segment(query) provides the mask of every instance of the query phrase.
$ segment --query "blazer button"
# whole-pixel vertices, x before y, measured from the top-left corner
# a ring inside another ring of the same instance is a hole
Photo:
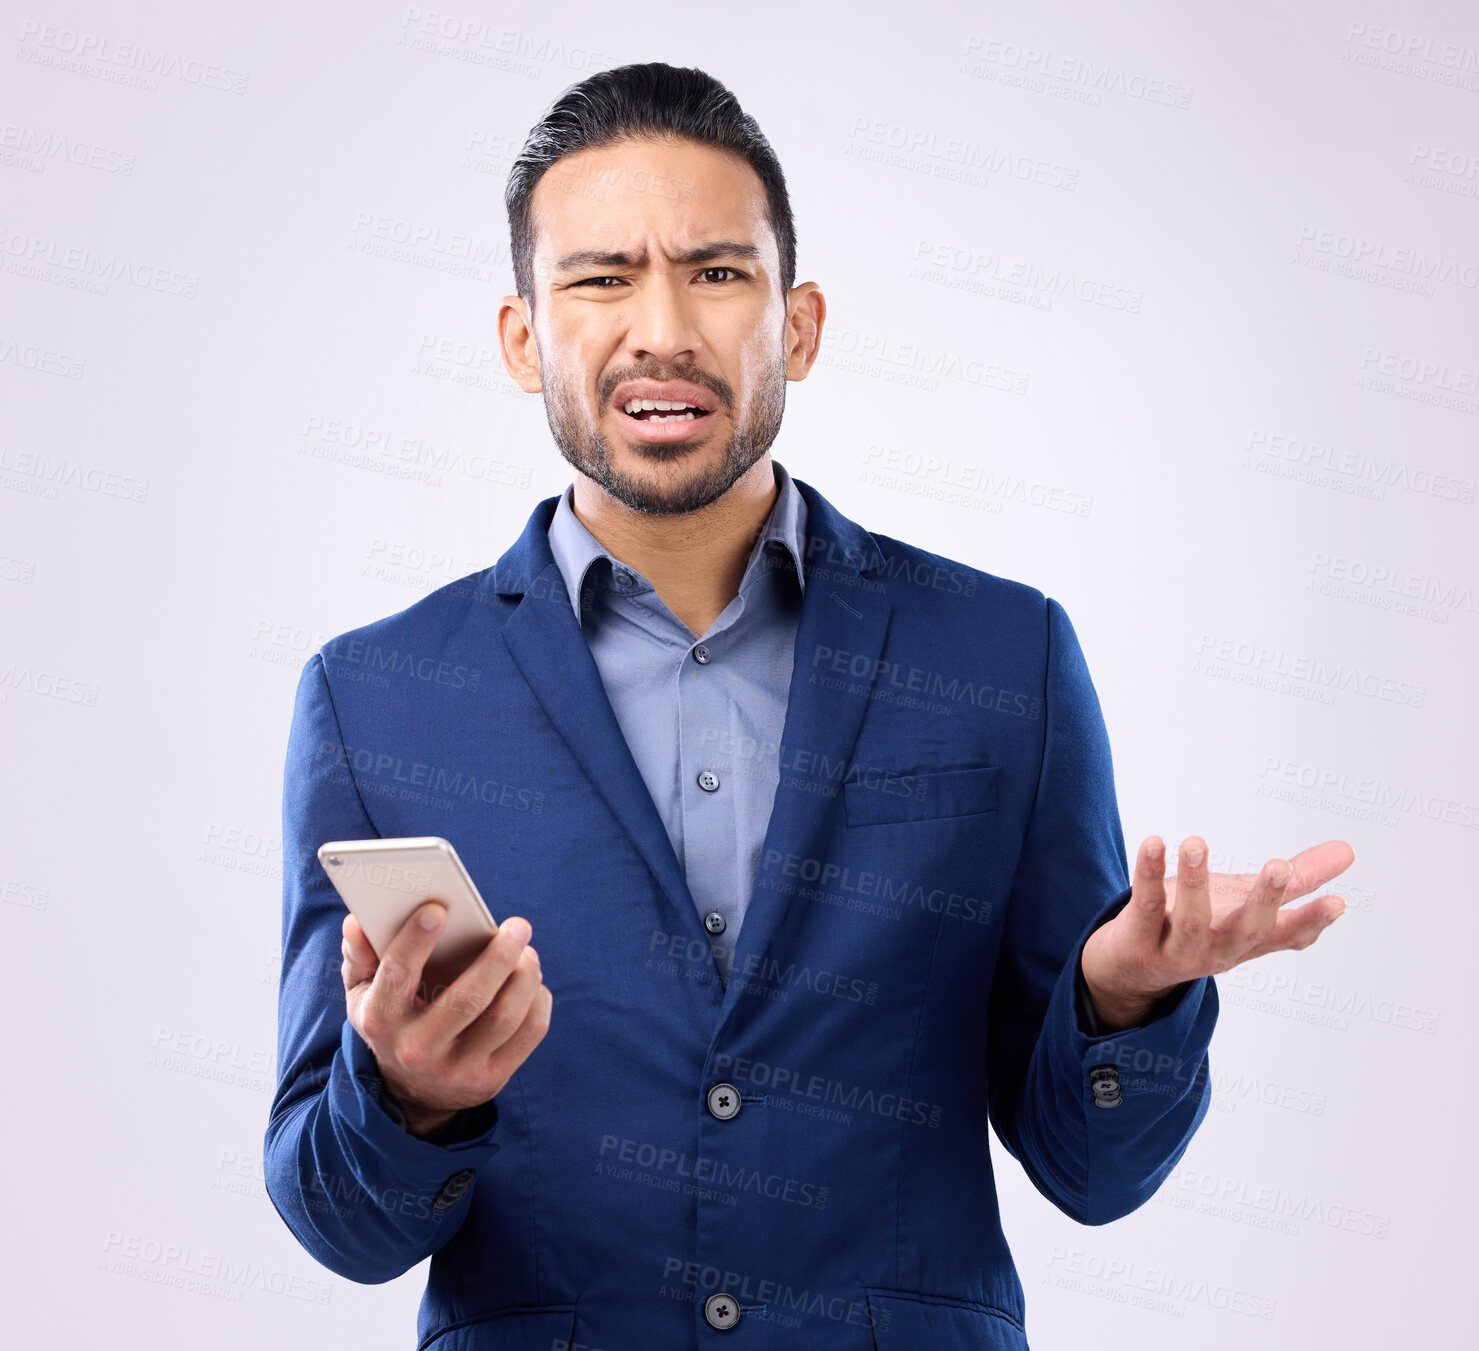
[[[706,1105],[711,1115],[720,1120],[730,1120],[739,1112],[741,1104],[739,1091],[732,1084],[720,1082],[712,1086],[706,1096]]]
[[[1112,1066],[1098,1066],[1090,1070],[1091,1083],[1096,1107],[1109,1108],[1119,1106],[1122,1100],[1120,1080],[1116,1069]]]
[[[708,1297],[704,1302],[703,1311],[707,1322],[716,1329],[730,1329],[739,1321],[740,1311],[737,1301],[725,1294],[716,1293]]]
[[[475,1178],[474,1170],[463,1170],[452,1175],[445,1183],[433,1204],[434,1209],[445,1209],[455,1204],[464,1194]]]
[[[722,914],[713,910],[704,917],[704,923],[708,932],[715,934],[722,933],[726,927],[726,923]]]

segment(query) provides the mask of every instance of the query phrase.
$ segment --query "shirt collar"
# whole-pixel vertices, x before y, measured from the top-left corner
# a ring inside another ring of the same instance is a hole
[[[578,621],[581,616],[581,597],[591,566],[604,559],[614,570],[619,566],[636,577],[638,584],[624,594],[635,595],[652,588],[635,570],[619,562],[598,542],[572,510],[573,482],[560,496],[548,529],[548,540]],[[790,552],[799,586],[804,590],[805,571],[803,564],[806,540],[807,505],[784,466],[772,458],[772,465],[779,493],[764,526],[749,555],[740,590],[745,592],[765,560],[767,542],[777,540]]]

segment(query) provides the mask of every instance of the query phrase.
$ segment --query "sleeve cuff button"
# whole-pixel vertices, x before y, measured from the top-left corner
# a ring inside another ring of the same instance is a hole
[[[1090,1078],[1096,1106],[1103,1108],[1111,1108],[1120,1105],[1122,1100],[1121,1087],[1117,1070],[1112,1066],[1098,1066],[1090,1070]]]

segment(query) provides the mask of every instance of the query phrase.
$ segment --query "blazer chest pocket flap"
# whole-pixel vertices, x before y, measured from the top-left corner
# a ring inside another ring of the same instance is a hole
[[[967,768],[894,775],[885,780],[853,780],[843,785],[846,820],[849,827],[965,816],[997,810],[999,766],[981,766]]]

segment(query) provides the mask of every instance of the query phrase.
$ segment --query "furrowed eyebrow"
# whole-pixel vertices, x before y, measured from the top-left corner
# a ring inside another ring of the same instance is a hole
[[[648,260],[646,252],[634,255],[619,251],[581,250],[570,254],[558,260],[552,268],[558,274],[589,267],[629,267],[645,265]],[[735,241],[716,241],[701,245],[672,257],[671,261],[682,266],[708,262],[721,258],[738,258],[754,261],[760,261],[761,251],[756,245]]]

